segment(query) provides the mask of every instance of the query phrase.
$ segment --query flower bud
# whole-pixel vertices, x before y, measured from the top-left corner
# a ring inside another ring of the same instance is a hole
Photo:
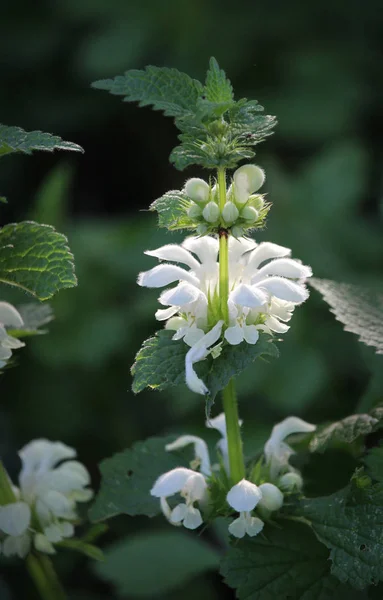
[[[197,204],[193,203],[188,210],[188,215],[191,219],[195,219],[199,218],[202,214],[202,210]]]
[[[241,237],[242,236],[244,232],[243,228],[238,226],[235,226],[231,228],[231,232],[234,237],[237,238]]]
[[[278,484],[281,489],[285,491],[300,491],[303,486],[303,479],[299,473],[289,472],[280,477]]]
[[[235,193],[237,202],[242,204],[248,201],[249,196],[259,189],[264,184],[265,177],[264,171],[255,165],[249,164],[248,165],[244,165],[235,171],[234,176]]]
[[[274,484],[270,483],[264,483],[259,486],[259,490],[260,490],[262,494],[262,498],[259,504],[260,507],[265,508],[270,511],[275,511],[279,509],[283,504],[283,495],[281,491]]]
[[[226,202],[222,211],[222,216],[226,223],[232,223],[236,221],[239,215],[239,212],[237,208],[234,203],[229,201],[230,202]]]
[[[254,208],[250,206],[245,206],[241,212],[241,217],[243,218],[250,223],[253,223],[258,219],[259,215],[258,211]]]
[[[208,226],[205,224],[199,224],[196,229],[196,231],[197,235],[201,235],[199,236],[206,234],[206,233],[208,230]]]
[[[209,193],[210,189],[208,184],[203,180],[199,178],[190,178],[186,183],[185,188],[185,192],[187,196],[197,203],[205,204],[209,198]]]
[[[219,209],[218,205],[214,202],[209,202],[205,207],[203,210],[203,215],[204,219],[210,223],[214,223],[218,221],[219,215]]]

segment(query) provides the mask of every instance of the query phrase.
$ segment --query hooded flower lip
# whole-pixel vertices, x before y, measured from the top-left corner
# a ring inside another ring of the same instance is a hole
[[[229,526],[229,531],[234,537],[242,538],[246,534],[252,537],[258,534],[263,529],[264,523],[257,517],[251,516],[251,511],[262,501],[262,493],[259,487],[249,481],[243,479],[231,488],[226,497],[228,504],[236,511],[240,513],[239,517],[232,522]]]
[[[274,479],[284,470],[295,471],[288,463],[290,456],[295,452],[284,440],[290,435],[296,433],[309,433],[315,431],[316,426],[304,421],[296,416],[292,416],[285,419],[273,427],[271,435],[264,448],[265,457],[270,469],[270,477]]]

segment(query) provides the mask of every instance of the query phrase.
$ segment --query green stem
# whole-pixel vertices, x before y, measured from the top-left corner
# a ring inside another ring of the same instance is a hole
[[[41,555],[37,555],[30,553],[27,558],[26,561],[27,568],[41,597],[42,600],[66,600],[67,598],[58,578],[51,561],[48,556]]]
[[[239,422],[238,410],[234,379],[231,380],[223,391],[223,405],[225,414],[228,445],[229,462],[231,478],[234,484],[237,483],[245,477],[245,470]],[[219,234],[219,288],[221,315],[227,327],[229,323],[228,299],[229,295],[229,255],[228,232],[222,229]],[[219,200],[220,212],[226,203],[226,178],[225,169],[219,167],[218,172]]]

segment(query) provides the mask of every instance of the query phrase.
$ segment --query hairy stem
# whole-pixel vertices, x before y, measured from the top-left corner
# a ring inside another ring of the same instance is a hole
[[[26,564],[30,575],[33,580],[42,600],[66,600],[66,596],[49,557],[41,555],[37,555],[30,553],[26,560]]]
[[[230,472],[233,483],[239,482],[245,475],[244,461],[243,457],[242,442],[240,431],[237,402],[234,379],[231,379],[229,383],[223,391],[223,404],[226,420],[226,428],[227,432]],[[221,230],[219,236],[219,287],[221,314],[226,326],[229,324],[228,300],[229,294],[229,238],[227,230]],[[219,203],[221,212],[226,202],[226,180],[225,169],[221,168],[218,171]]]

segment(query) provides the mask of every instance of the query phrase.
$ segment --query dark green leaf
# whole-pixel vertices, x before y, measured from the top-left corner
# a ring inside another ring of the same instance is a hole
[[[143,70],[129,70],[122,76],[118,76],[112,79],[97,81],[92,84],[94,88],[106,90],[115,95],[124,95],[124,101],[138,101],[140,106],[150,105],[156,110],[163,110],[166,116],[181,117],[195,111],[198,97],[202,94],[203,88],[200,82],[175,69],[163,68],[148,66]]]
[[[229,586],[235,589],[240,600],[326,600],[337,597],[342,587],[339,581],[330,574],[327,549],[317,541],[308,527],[299,523],[286,522],[281,528],[267,527],[263,533],[251,539],[239,540],[229,551],[221,563],[221,573]]]
[[[187,210],[192,204],[185,194],[181,191],[177,190],[173,190],[166,193],[151,204],[150,210],[158,212],[158,222],[159,226],[170,230],[187,229],[195,229],[195,222],[189,218],[187,214]]]
[[[368,473],[377,481],[383,484],[383,446],[379,446],[371,449],[363,460],[367,468]]]
[[[79,552],[94,560],[99,561],[104,561],[104,555],[101,549],[94,545],[89,543],[85,543],[84,541],[77,539],[66,539],[62,541],[57,544],[58,546]]]
[[[162,531],[139,534],[120,541],[105,551],[105,563],[95,565],[95,569],[98,576],[116,586],[119,594],[123,596],[145,597],[153,598],[185,585],[196,577],[204,572],[217,569],[219,562],[219,553],[195,535],[184,531],[170,528],[166,531]]]
[[[74,272],[73,256],[68,248],[67,239],[64,235],[57,233],[52,227],[32,222],[26,221],[20,223],[7,225],[0,230],[0,282],[18,287],[31,294],[40,300],[48,299],[61,289],[76,286],[77,282]]]
[[[36,150],[48,151],[52,152],[55,150],[67,150],[83,152],[83,150],[79,145],[62,140],[60,137],[38,131],[27,132],[18,127],[11,127],[0,124],[0,157],[13,152],[19,152],[29,154]]]
[[[142,442],[138,442],[134,446],[103,461],[100,465],[102,477],[101,489],[89,513],[90,519],[94,522],[104,520],[120,514],[154,516],[160,512],[160,504],[158,499],[151,496],[150,491],[155,481],[161,474],[179,466],[187,466],[182,464],[182,457],[179,453],[175,455],[165,450],[165,445],[174,439],[174,437],[154,437]]]

